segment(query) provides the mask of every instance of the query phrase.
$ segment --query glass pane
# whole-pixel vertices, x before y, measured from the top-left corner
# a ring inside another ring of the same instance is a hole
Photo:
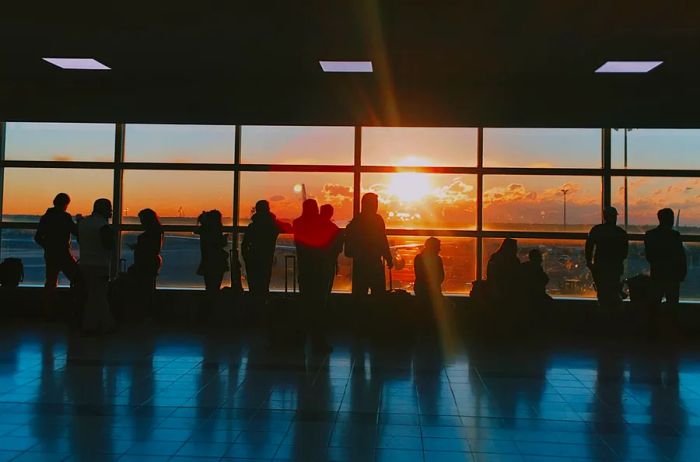
[[[442,285],[443,294],[468,294],[471,289],[472,283],[476,278],[476,239],[438,236],[441,242],[441,255],[445,272],[445,279]],[[404,289],[412,292],[415,280],[415,275],[413,262],[417,254],[421,252],[427,236],[389,236],[389,242],[395,261],[395,267],[392,274],[395,289]]]
[[[484,177],[484,228],[488,230],[576,231],[588,231],[591,226],[600,222],[601,212],[601,179],[596,177],[530,176],[500,176],[490,175]]]
[[[243,163],[262,164],[308,164],[331,165],[352,165],[354,161],[354,127],[322,127],[300,126],[243,126],[241,134],[241,158]]]
[[[157,288],[191,288],[204,289],[203,277],[196,274],[200,259],[199,237],[191,232],[166,232],[161,255],[163,259],[163,265],[157,280]],[[136,243],[139,232],[123,232],[122,239],[121,257],[126,261],[127,268],[133,264],[133,252],[129,246]],[[224,275],[223,286],[230,286],[230,271]]]
[[[400,173],[367,173],[362,175],[362,193],[373,192],[379,195],[380,204],[379,211],[386,223],[387,228],[420,229],[474,229],[476,222],[476,175],[440,174],[404,172]]]
[[[235,132],[235,126],[213,125],[145,125],[130,124],[126,126],[125,139],[125,160],[131,162],[205,163],[232,163],[234,158]]]
[[[601,166],[601,129],[557,129],[505,128],[484,128],[483,135],[484,165],[490,167],[580,167],[595,168]]]
[[[333,219],[337,225],[343,228],[352,217],[353,175],[348,173],[309,173],[287,172],[241,172],[240,199],[240,212],[239,223],[244,226],[249,222],[255,204],[258,200],[265,199],[269,201],[273,212],[281,220],[290,222],[301,214],[301,206],[305,197],[316,199],[320,205],[327,203],[333,205],[335,211]]]
[[[115,124],[82,124],[60,123],[24,123],[8,122],[6,128],[6,159],[11,160],[73,161],[99,161],[110,162],[114,161],[115,143]]]
[[[694,129],[633,129],[627,131],[627,155],[629,168],[685,169],[700,169],[700,130]],[[625,138],[625,129],[612,130],[611,137],[611,144],[612,164],[614,168],[624,168]]]
[[[296,255],[296,250],[292,234],[283,234],[278,237],[275,254],[273,262],[270,290],[275,291],[284,291],[285,287],[285,277],[287,278],[288,288],[292,291],[293,277],[292,267],[285,269],[285,256],[290,255]],[[333,288],[334,292],[351,292],[352,266],[352,260],[348,258],[341,252],[338,261],[338,270],[334,281]],[[241,257],[243,280],[244,287],[247,291],[248,285],[245,276],[245,265]],[[243,233],[239,237],[239,248],[243,237]]]
[[[391,166],[448,166],[468,167],[476,165],[477,149],[477,128],[426,128],[362,127],[362,165]]]
[[[590,272],[586,266],[584,247],[584,241],[578,240],[550,240],[528,239],[518,239],[518,256],[521,262],[527,261],[528,252],[533,249],[539,249],[543,256],[543,267],[550,279],[547,289],[548,293],[553,296],[580,297],[595,297],[595,290]],[[503,239],[484,239],[483,258],[484,279],[486,275],[486,271],[490,257],[500,246]]]
[[[123,223],[138,223],[137,213],[144,208],[154,209],[161,218],[164,224],[185,224],[194,225],[199,214],[204,210],[218,209],[222,213],[224,225],[232,225],[233,195],[233,172],[177,171],[128,170],[124,172],[123,187]]]
[[[679,225],[678,230],[684,234],[700,234],[700,178],[689,178],[627,177],[627,207],[625,207],[625,177],[612,177],[613,205],[619,210],[618,224],[624,227],[626,222],[628,232],[641,233],[658,225],[657,213],[659,209],[668,207],[674,210]]]
[[[71,201],[68,211],[73,215],[77,214],[90,215],[95,200],[102,197],[111,199],[113,190],[113,170],[107,170],[18,168],[5,168],[5,175],[3,213],[3,219],[7,221],[22,221],[37,222],[42,214],[50,207],[55,196],[60,192],[64,192],[70,195]]]
[[[3,259],[12,257],[21,259],[24,267],[24,280],[21,286],[43,286],[45,281],[45,268],[43,254],[43,250],[34,241],[35,230],[23,229],[3,229],[2,234],[0,254],[0,258]],[[59,286],[65,287],[69,286],[69,280],[61,273],[59,276]],[[76,259],[79,255],[77,243],[73,238],[72,247],[72,252]]]

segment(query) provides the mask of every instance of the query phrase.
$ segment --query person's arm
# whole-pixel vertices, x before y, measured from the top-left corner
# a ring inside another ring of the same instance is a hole
[[[385,258],[386,264],[389,269],[393,268],[393,256],[392,256],[386,233],[385,225],[383,219],[380,218],[381,222],[381,233],[380,237],[382,240],[382,254]]]
[[[439,255],[437,258],[439,263],[438,268],[438,274],[440,286],[444,282],[445,276],[444,266],[442,258]]]
[[[585,244],[585,258],[587,267],[590,268],[592,267],[594,250],[595,248],[595,244],[593,236],[593,230],[591,230],[588,235]]]
[[[34,236],[34,240],[40,247],[45,248],[46,234],[45,229],[46,227],[45,216],[41,216],[39,224]]]
[[[654,262],[655,258],[652,239],[649,233],[646,233],[644,239],[644,247],[645,257],[647,261],[651,264]]]
[[[677,245],[679,256],[679,261],[680,277],[680,281],[684,281],[687,275],[687,259],[685,249],[680,234],[677,234]]]
[[[418,254],[414,259],[414,267],[415,283],[421,282],[425,282],[425,277],[424,270],[422,262],[422,258],[420,254]]]
[[[103,248],[110,250],[113,250],[115,247],[115,242],[114,235],[112,229],[110,225],[104,225],[100,230],[100,237]]]
[[[622,255],[623,259],[625,259],[628,257],[629,247],[629,238],[627,232],[623,232],[623,236]]]

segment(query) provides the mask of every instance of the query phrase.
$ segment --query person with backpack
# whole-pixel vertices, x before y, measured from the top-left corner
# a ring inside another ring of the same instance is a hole
[[[352,294],[358,296],[367,295],[369,290],[373,296],[386,293],[386,286],[384,265],[390,269],[393,268],[393,260],[386,234],[385,222],[378,213],[378,196],[372,192],[364,194],[361,200],[361,212],[348,225],[346,229],[345,248],[345,255],[353,260],[352,273]]]
[[[71,236],[78,236],[78,226],[67,211],[71,199],[67,193],[58,193],[53,200],[53,207],[47,209],[45,214],[41,216],[37,230],[34,237],[35,242],[44,249],[45,273],[44,311],[47,316],[51,315],[50,311],[58,282],[59,274],[63,273],[72,283],[75,279],[78,268],[76,260],[71,253]]]
[[[673,209],[665,208],[658,211],[657,215],[659,222],[659,226],[646,232],[644,240],[646,258],[650,266],[650,273],[653,296],[655,305],[660,306],[664,297],[668,306],[674,308],[678,305],[680,297],[680,286],[687,274],[687,260],[680,233],[673,229],[674,219]]]
[[[156,288],[156,282],[163,260],[161,256],[161,251],[164,239],[164,231],[157,213],[153,210],[148,208],[140,211],[138,215],[141,224],[144,228],[144,232],[138,235],[136,243],[130,246],[134,253],[134,263],[128,270],[128,279],[130,283],[131,295],[136,305],[140,307],[141,311],[140,315],[152,315],[152,303]]]
[[[228,257],[228,253],[225,249],[228,243],[226,236],[223,232],[222,213],[217,210],[213,210],[200,213],[198,218],[199,228],[194,232],[200,236],[200,248],[201,256],[200,263],[196,273],[204,278],[206,295],[207,295],[207,310],[211,310],[217,301],[224,275],[229,270]]]

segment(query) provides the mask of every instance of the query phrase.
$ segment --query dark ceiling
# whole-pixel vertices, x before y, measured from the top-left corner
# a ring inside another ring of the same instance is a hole
[[[700,2],[645,2],[562,0],[555,1],[497,0],[473,2],[355,0],[296,1],[194,2],[94,2],[83,4],[67,2],[25,2],[2,7],[0,18],[0,120],[103,121],[271,124],[304,124],[544,126],[700,126]],[[593,73],[604,61],[609,60],[664,60],[663,66],[643,75],[602,75]],[[64,71],[42,61],[42,57],[95,57],[114,69],[106,72]],[[374,74],[323,74],[318,59],[373,60]]]

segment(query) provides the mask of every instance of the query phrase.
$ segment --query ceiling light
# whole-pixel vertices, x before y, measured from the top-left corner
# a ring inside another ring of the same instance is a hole
[[[373,72],[372,61],[319,61],[320,64],[324,72],[334,72],[357,73],[369,73]]]
[[[595,71],[597,73],[646,73],[650,71],[663,63],[663,61],[608,61]]]
[[[91,58],[41,58],[44,60],[54,65],[63,69],[82,70],[110,70],[110,68],[96,60]]]

